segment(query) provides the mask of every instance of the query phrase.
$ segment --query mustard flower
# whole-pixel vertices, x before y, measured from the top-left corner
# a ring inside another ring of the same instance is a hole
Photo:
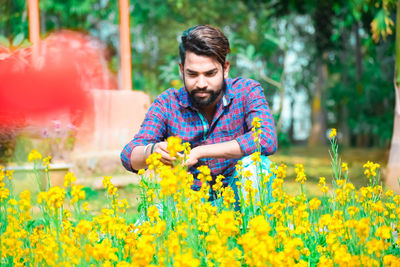
[[[84,200],[86,196],[84,190],[81,189],[83,189],[83,185],[73,185],[72,188],[71,194],[72,198],[71,200],[71,204],[73,204],[79,201],[80,200]]]
[[[72,185],[73,182],[76,182],[76,178],[73,173],[72,173],[68,171],[66,175],[64,177],[64,187],[69,187],[67,186]]]
[[[263,120],[257,117],[254,117],[252,121],[251,126],[253,129],[257,130],[261,127],[261,123]]]
[[[318,198],[314,198],[309,201],[309,206],[310,210],[314,210],[318,209],[321,204],[321,202]]]
[[[332,139],[336,137],[337,135],[337,130],[334,128],[333,127],[330,131],[329,135],[329,139]]]
[[[2,201],[6,200],[9,196],[10,192],[9,189],[2,187],[0,187],[0,201]]]
[[[43,157],[42,164],[45,169],[45,171],[48,171],[51,159],[51,156],[48,156],[44,158]]]
[[[369,178],[372,176],[372,177],[376,177],[377,174],[375,170],[380,168],[380,165],[376,163],[374,163],[370,161],[367,162],[367,163],[362,166],[365,168],[364,174]]]
[[[348,164],[344,162],[341,164],[342,173],[343,172],[347,172],[348,170]]]
[[[42,159],[42,155],[35,149],[33,149],[28,155],[28,161],[31,162],[33,161]]]
[[[176,157],[178,153],[182,152],[185,149],[183,145],[182,144],[182,139],[178,137],[170,136],[172,137],[168,137],[167,142],[168,142],[167,149],[170,154],[171,157]]]
[[[307,179],[304,168],[302,164],[296,164],[295,169],[295,171],[297,175],[295,180],[296,182],[300,182],[301,184],[305,184],[304,183]]]

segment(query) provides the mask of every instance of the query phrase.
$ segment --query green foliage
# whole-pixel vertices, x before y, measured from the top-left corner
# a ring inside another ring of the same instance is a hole
[[[349,127],[351,139],[358,135],[368,135],[366,144],[386,146],[391,138],[394,95],[392,85],[394,65],[394,40],[391,35],[386,35],[386,43],[372,43],[371,23],[375,18],[377,25],[376,33],[382,36],[389,33],[387,18],[393,17],[396,1],[366,1],[362,0],[340,1],[291,1],[284,1],[200,0],[176,1],[148,0],[130,2],[132,55],[133,89],[146,91],[154,97],[171,86],[171,81],[180,79],[178,64],[178,45],[180,34],[188,27],[199,24],[211,24],[220,27],[228,36],[231,46],[231,53],[228,58],[231,63],[230,77],[242,76],[258,80],[263,87],[268,101],[281,92],[278,83],[285,91],[285,97],[293,97],[299,92],[305,92],[309,98],[311,105],[317,78],[318,61],[327,64],[328,79],[325,85],[322,101],[322,105],[328,109],[328,126],[340,128]],[[61,28],[78,29],[101,39],[110,50],[111,58],[109,65],[114,72],[119,69],[119,28],[119,8],[117,0],[40,0],[40,22],[42,35]],[[0,8],[0,45],[24,46],[29,33],[28,26],[27,6],[25,0],[4,0]],[[291,57],[297,57],[288,73],[285,62],[291,52]],[[356,30],[359,34],[360,44],[356,42]],[[323,53],[327,53],[326,61],[321,61]],[[341,116],[347,108],[349,116]],[[357,50],[362,51],[361,55],[357,55]]]

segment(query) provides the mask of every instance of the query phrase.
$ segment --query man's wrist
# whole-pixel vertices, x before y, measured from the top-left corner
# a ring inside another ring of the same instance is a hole
[[[201,146],[198,146],[192,149],[192,151],[191,155],[194,151],[194,154],[196,158],[196,159],[200,159],[204,157],[203,155],[203,151],[201,150],[205,147]]]
[[[147,158],[147,153],[148,149],[153,145],[151,143],[145,146],[143,154],[144,154],[145,158]]]
[[[154,150],[155,147],[157,143],[153,143],[150,150],[150,155],[153,154]]]

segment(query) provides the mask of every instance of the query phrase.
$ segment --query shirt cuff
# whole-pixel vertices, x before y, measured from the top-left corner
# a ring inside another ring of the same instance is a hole
[[[131,142],[127,144],[123,149],[120,156],[122,164],[125,168],[125,169],[134,173],[136,173],[139,171],[134,169],[133,170],[131,163],[131,156],[133,148],[136,147],[132,142]]]
[[[252,132],[248,132],[248,133],[242,135],[237,138],[236,140],[238,143],[242,151],[244,152],[245,156],[249,155],[255,152],[257,148],[256,144],[253,139]]]

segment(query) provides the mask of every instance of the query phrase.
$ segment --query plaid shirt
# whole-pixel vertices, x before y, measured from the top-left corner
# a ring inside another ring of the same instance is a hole
[[[131,153],[134,147],[166,140],[170,136],[178,136],[185,142],[189,142],[192,148],[202,145],[224,142],[233,140],[237,141],[245,155],[253,154],[256,150],[257,146],[253,139],[251,128],[251,123],[254,117],[262,118],[261,127],[262,132],[259,138],[262,154],[267,155],[273,154],[277,148],[277,136],[273,118],[263,93],[263,89],[258,82],[250,79],[238,78],[234,79],[226,79],[226,91],[218,105],[211,125],[205,118],[191,103],[185,88],[176,89],[171,88],[159,95],[151,106],[147,114],[139,132],[124,148],[121,154],[121,160],[123,165],[127,170],[137,172],[132,167],[130,161]],[[233,174],[238,159],[204,158],[189,170],[196,177],[198,173],[197,166],[208,165],[214,178],[221,173],[227,178]],[[198,189],[202,183],[195,178],[194,189]],[[226,178],[225,185],[230,181]]]

